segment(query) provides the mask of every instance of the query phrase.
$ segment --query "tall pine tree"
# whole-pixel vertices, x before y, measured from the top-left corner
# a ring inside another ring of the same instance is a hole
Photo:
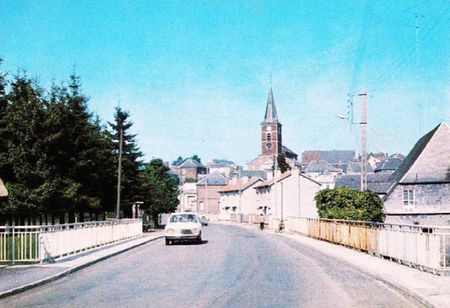
[[[2,201],[1,214],[23,216],[37,215],[43,212],[52,192],[52,184],[48,181],[49,177],[48,166],[46,160],[45,137],[46,139],[45,122],[46,115],[42,95],[42,91],[37,84],[26,76],[16,76],[11,84],[11,89],[7,96],[6,106],[2,106],[4,112],[0,129],[0,134],[2,138],[3,150],[0,154],[0,172],[9,191],[8,199]]]

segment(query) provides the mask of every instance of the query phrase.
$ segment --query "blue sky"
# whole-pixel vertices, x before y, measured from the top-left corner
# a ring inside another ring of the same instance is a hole
[[[82,81],[84,93],[90,97],[89,109],[106,121],[110,121],[119,99],[122,107],[130,112],[141,148],[147,160],[157,156],[167,160],[198,154],[202,159],[225,158],[244,164],[259,154],[259,132],[271,79],[279,117],[283,125],[284,144],[299,154],[305,150],[353,149],[359,151],[358,126],[338,119],[335,114],[348,114],[348,93],[366,89],[368,93],[368,151],[399,152],[407,154],[419,137],[450,116],[450,0],[383,1],[54,1],[22,1],[0,0],[0,57],[4,59],[3,69],[13,74],[19,69],[26,69],[30,75],[37,76],[43,86],[48,86],[52,80],[66,80],[75,66]],[[359,100],[354,97],[355,122],[359,116]],[[416,13],[419,29],[416,36]]]

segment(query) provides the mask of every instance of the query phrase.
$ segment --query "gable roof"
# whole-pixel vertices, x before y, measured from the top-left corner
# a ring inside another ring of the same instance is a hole
[[[205,166],[197,161],[192,159],[193,158],[189,158],[185,160],[178,168],[206,168]]]
[[[287,173],[283,174],[279,177],[264,181],[254,186],[256,187],[253,188],[257,189],[258,188],[267,187],[271,186],[277,182],[279,182],[292,175],[291,174],[290,172]]]
[[[421,138],[417,142],[398,168],[394,172],[389,179],[392,183],[389,193],[400,183],[405,184],[411,183],[450,182],[450,128],[444,121],[432,130]]]
[[[308,173],[315,172],[319,173],[332,172],[336,172],[338,171],[336,168],[326,161],[322,160],[314,160],[309,163],[304,170],[304,172]]]
[[[386,171],[393,171],[397,169],[401,164],[402,163],[404,158],[396,157],[389,157],[385,159],[377,163],[376,162],[375,172]]]
[[[207,175],[197,182],[197,185],[205,185],[206,181],[206,185],[213,186],[227,185],[229,183],[229,179],[225,175],[218,171],[215,171]]]
[[[246,181],[247,180],[242,179],[236,183],[231,183],[219,190],[218,189],[219,194],[221,192],[231,192],[238,191],[240,190],[241,192],[247,189],[252,186],[256,183],[262,181],[260,178],[250,178],[250,179]]]
[[[420,155],[424,150],[429,143],[436,132],[441,125],[438,125],[432,130],[421,138],[419,140],[414,146],[402,163],[392,175],[390,180],[397,183],[405,176],[408,171],[416,161]]]

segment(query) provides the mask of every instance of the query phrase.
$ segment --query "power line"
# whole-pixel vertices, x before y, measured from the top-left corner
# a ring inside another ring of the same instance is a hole
[[[415,57],[417,62],[417,47],[416,42],[412,42],[408,47],[406,52],[398,56],[390,67],[389,72],[385,72],[376,77],[373,82],[374,86],[370,91],[375,93],[375,91],[379,92],[384,89],[391,84],[391,81],[406,69],[412,62]],[[439,32],[439,31],[433,32],[444,18],[446,14],[450,11],[450,7],[446,8],[424,35],[422,41],[422,46],[426,43],[432,42]]]

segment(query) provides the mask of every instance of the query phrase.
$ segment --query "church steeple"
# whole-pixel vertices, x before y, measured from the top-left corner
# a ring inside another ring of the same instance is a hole
[[[262,154],[271,155],[276,155],[282,151],[282,126],[278,119],[278,117],[274,99],[272,87],[270,87],[266,108],[264,120],[261,124],[261,146]]]
[[[279,123],[278,120],[277,112],[273,95],[272,87],[270,87],[266,108],[265,115],[263,123],[265,124],[272,123]]]

